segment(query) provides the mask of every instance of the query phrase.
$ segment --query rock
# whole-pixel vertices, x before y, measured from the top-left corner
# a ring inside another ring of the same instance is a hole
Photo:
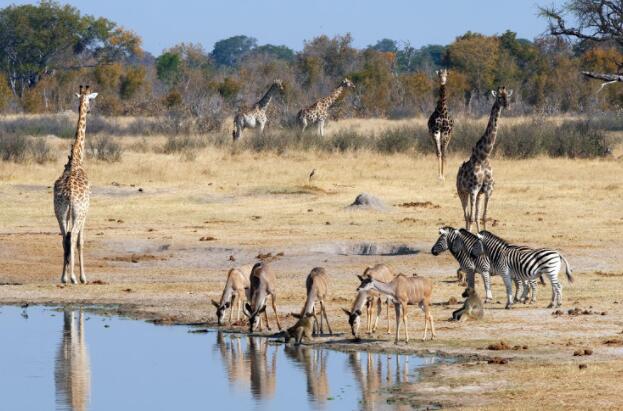
[[[488,346],[487,347],[488,350],[510,350],[511,348],[511,346],[507,343],[504,341],[500,341],[499,343],[491,344]]]
[[[370,194],[366,193],[360,193],[356,198],[354,202],[347,207],[349,209],[369,209],[379,211],[387,211],[387,206],[378,198]]]

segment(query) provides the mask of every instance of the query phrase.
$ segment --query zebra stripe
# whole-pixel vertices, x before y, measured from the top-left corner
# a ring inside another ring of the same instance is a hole
[[[481,241],[483,253],[489,257],[492,270],[501,274],[505,282],[508,299],[507,308],[512,304],[512,291],[510,281],[511,277],[521,282],[535,282],[538,277],[544,275],[549,278],[552,286],[552,299],[549,307],[560,306],[562,302],[562,286],[558,280],[558,275],[563,261],[566,266],[566,275],[569,282],[573,282],[570,266],[566,260],[558,251],[545,248],[534,249],[529,247],[512,245],[488,231],[481,231],[478,237]],[[523,298],[528,290],[524,290]]]
[[[483,280],[485,291],[485,303],[493,299],[491,288],[491,275],[497,275],[496,271],[492,269],[489,257],[484,253],[476,257],[472,256],[471,250],[481,241],[476,235],[464,229],[456,229],[452,227],[446,226],[439,229],[440,236],[432,248],[431,253],[436,256],[445,251],[449,250],[460,265],[460,269],[467,273],[467,282],[469,287],[474,287],[474,277],[475,273],[479,273]],[[528,281],[522,281],[515,278],[516,290],[515,300],[525,302],[527,297],[528,290],[531,290],[531,302],[536,302],[536,280]]]

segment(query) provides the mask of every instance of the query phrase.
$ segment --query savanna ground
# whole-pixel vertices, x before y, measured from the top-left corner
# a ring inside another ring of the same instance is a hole
[[[619,383],[623,377],[623,262],[618,254],[623,247],[623,190],[621,149],[618,145],[613,155],[601,160],[583,160],[540,158],[524,160],[493,159],[496,187],[490,205],[489,229],[516,243],[558,248],[573,266],[576,281],[570,285],[561,274],[564,291],[562,316],[547,308],[551,286],[539,286],[538,303],[505,310],[502,281],[494,276],[494,303],[488,306],[484,321],[455,323],[446,321],[459,304],[446,304],[453,297],[460,301],[462,289],[455,280],[456,263],[448,253],[435,258],[429,253],[442,225],[462,226],[463,218],[455,187],[455,173],[464,156],[454,155],[449,159],[445,183],[436,180],[436,159],[431,155],[380,154],[365,150],[342,153],[287,151],[278,155],[219,147],[202,148],[191,161],[178,154],[163,154],[148,150],[127,150],[119,164],[88,160],[87,169],[93,188],[87,225],[86,264],[89,286],[60,285],[62,247],[52,205],[51,185],[61,172],[69,140],[47,138],[61,154],[56,162],[43,165],[0,162],[0,304],[57,304],[62,303],[105,304],[121,314],[164,322],[215,322],[211,299],[219,299],[228,268],[254,262],[258,254],[281,254],[271,264],[278,277],[278,306],[283,326],[295,322],[286,315],[303,305],[305,277],[314,266],[325,266],[332,279],[328,312],[334,330],[345,334],[327,342],[339,349],[386,351],[432,352],[463,356],[464,361],[429,368],[420,382],[405,386],[393,394],[394,399],[411,404],[437,404],[465,409],[622,408]],[[437,337],[434,341],[420,341],[424,316],[412,306],[409,319],[411,342],[394,346],[392,337],[386,335],[384,318],[377,334],[352,343],[343,307],[349,308],[358,282],[355,276],[368,265],[383,262],[400,272],[428,276],[434,280],[433,298]],[[357,255],[356,251],[368,242],[382,247],[402,244],[420,252],[403,255]],[[352,210],[346,208],[360,192],[370,193],[384,200],[388,211]],[[391,121],[347,121],[329,124],[329,134],[342,127],[379,128],[391,126]],[[147,146],[163,146],[164,137],[148,137]],[[486,348],[502,340],[510,346],[498,351]],[[140,139],[130,136],[119,140],[128,148]],[[587,314],[569,315],[568,310],[576,307]],[[592,350],[592,355],[574,356],[575,351]],[[310,170],[317,169],[313,180],[307,181]]]

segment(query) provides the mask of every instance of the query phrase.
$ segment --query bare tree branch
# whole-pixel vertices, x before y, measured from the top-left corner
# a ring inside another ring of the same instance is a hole
[[[623,82],[623,75],[603,73],[599,73],[584,71],[581,73],[585,76],[593,79],[604,80],[604,81],[596,93],[599,93],[605,86],[619,82]]]

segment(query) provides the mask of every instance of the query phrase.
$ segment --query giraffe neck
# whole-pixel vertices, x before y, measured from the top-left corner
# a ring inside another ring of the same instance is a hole
[[[485,162],[493,150],[497,134],[498,121],[502,108],[497,98],[492,108],[488,123],[484,134],[476,144],[472,152],[472,160],[478,162]]]
[[[259,101],[258,100],[257,107],[260,109],[264,111],[267,109],[272,99],[273,95],[276,91],[277,87],[274,83]]]
[[[447,112],[447,104],[446,85],[441,83],[440,87],[440,91],[438,103],[436,108],[436,112],[443,113]]]
[[[339,97],[343,94],[345,90],[344,86],[340,85],[328,96],[323,99],[327,109],[331,107]]]
[[[82,96],[80,101],[79,112],[78,120],[76,129],[75,140],[72,147],[71,153],[70,164],[73,166],[81,166],[83,162],[84,149],[85,143],[86,122],[87,112],[87,96]]]

